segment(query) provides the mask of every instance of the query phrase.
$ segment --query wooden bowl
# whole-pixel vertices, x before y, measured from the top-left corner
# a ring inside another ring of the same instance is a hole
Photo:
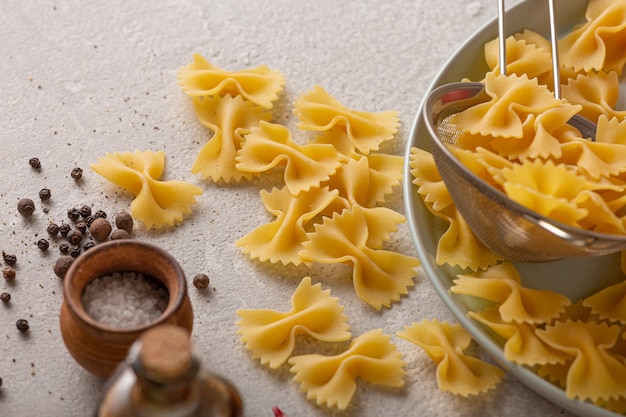
[[[125,359],[129,347],[145,330],[164,323],[176,324],[191,331],[193,324],[193,315],[191,303],[188,296],[186,278],[182,269],[176,260],[167,252],[155,245],[132,239],[122,239],[99,244],[80,255],[73,263],[64,277],[63,290],[63,301],[60,313],[60,325],[62,337],[68,351],[81,366],[91,373],[102,378],[108,378],[119,363]],[[169,300],[166,308],[158,319],[140,327],[113,327],[99,322],[88,315],[83,306],[81,298],[87,285],[96,278],[113,273],[114,272],[137,272],[153,278],[161,282],[168,292]]]

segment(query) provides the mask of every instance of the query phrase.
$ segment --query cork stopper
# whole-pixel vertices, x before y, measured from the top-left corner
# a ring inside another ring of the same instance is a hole
[[[138,359],[146,376],[153,380],[157,381],[166,382],[176,380],[185,374],[189,369],[192,363],[192,353],[190,335],[189,331],[184,328],[175,325],[165,324],[146,331],[140,337],[141,345],[138,354]]]

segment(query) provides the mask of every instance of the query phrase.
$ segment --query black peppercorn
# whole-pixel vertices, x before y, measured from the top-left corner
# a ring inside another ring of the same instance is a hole
[[[193,279],[193,284],[196,288],[200,289],[204,289],[208,288],[210,281],[209,277],[206,274],[200,273],[196,275],[195,275]]]
[[[81,221],[76,223],[75,228],[81,232],[83,234],[85,234],[87,230],[87,226],[85,222],[83,221]]]
[[[68,224],[64,223],[59,226],[59,231],[61,235],[61,236],[66,237],[70,230],[71,230],[71,226]]]
[[[51,237],[55,237],[59,232],[59,227],[57,224],[53,223],[50,223],[47,228],[47,232]]]
[[[34,157],[29,159],[29,164],[32,168],[36,169],[40,169],[41,168],[41,164],[40,160],[36,157]]]
[[[18,319],[16,322],[16,326],[19,331],[23,333],[24,332],[28,331],[30,326],[29,325],[28,321],[25,319]]]
[[[51,190],[47,188],[44,188],[39,191],[39,198],[43,201],[49,200],[51,197]]]
[[[11,296],[9,293],[5,292],[4,292],[0,294],[0,301],[4,302],[2,303],[6,303],[10,302],[11,298]]]
[[[90,227],[91,225],[91,224],[95,218],[94,217],[90,215],[90,216],[85,217],[84,221],[87,227]]]
[[[34,203],[31,199],[27,198],[23,198],[18,201],[17,207],[18,211],[18,212],[24,216],[31,216],[35,209],[35,207]]]
[[[69,254],[70,250],[71,247],[69,243],[65,242],[64,242],[59,245],[59,250],[61,254],[65,255]]]
[[[37,242],[37,246],[40,250],[45,251],[49,248],[49,241],[45,239],[39,239]]]
[[[76,180],[80,179],[81,178],[83,174],[83,170],[79,167],[75,167],[77,168],[73,168],[71,172],[71,177]]]
[[[93,219],[98,218],[107,218],[107,214],[103,210],[99,210],[98,211],[97,210],[93,216],[95,218]]]
[[[92,248],[96,246],[95,242],[91,241],[89,241],[83,245],[83,251],[85,251]]]
[[[81,249],[79,245],[72,245],[70,248],[69,255],[74,258],[77,258],[81,253]]]
[[[9,254],[3,251],[2,253],[2,257],[3,257],[5,263],[9,265],[14,265],[17,261],[17,259],[16,255],[13,254]]]
[[[82,216],[77,208],[72,208],[67,211],[67,215],[69,219],[73,221],[76,221]]]
[[[8,281],[12,281],[14,280],[16,276],[16,272],[14,268],[10,267],[6,267],[2,269],[2,274],[4,278]]]
[[[90,216],[92,212],[91,207],[87,205],[82,205],[78,210],[83,218],[86,218]]]
[[[59,278],[63,279],[67,271],[70,267],[74,261],[73,257],[69,255],[62,255],[57,259],[53,265],[53,270],[55,274]]]

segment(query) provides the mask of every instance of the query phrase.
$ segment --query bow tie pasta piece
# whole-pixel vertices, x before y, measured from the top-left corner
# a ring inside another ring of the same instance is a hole
[[[373,207],[385,201],[385,196],[393,192],[393,187],[398,185],[403,176],[402,171],[403,157],[399,156],[383,154],[371,154],[355,159],[351,159],[339,167],[335,174],[331,176],[330,180],[324,183],[329,185],[332,189],[339,190],[341,196],[351,203],[365,207]]]
[[[380,246],[389,233],[397,230],[396,226],[404,217],[390,209],[382,207],[366,209],[359,206],[354,206],[349,210],[345,210],[340,214],[336,213],[330,218],[325,218],[322,224],[315,224],[315,232],[309,233],[309,240],[303,243],[305,249],[300,252],[302,260],[323,263],[345,263],[353,266],[353,283],[358,297],[378,310],[383,306],[390,307],[392,301],[399,301],[400,296],[408,293],[408,287],[413,285],[413,278],[416,274],[415,268],[420,265],[419,260],[396,252],[371,248]]]
[[[348,140],[352,143],[353,147],[363,154],[367,154],[371,151],[377,151],[381,143],[391,139],[397,131],[399,120],[395,111],[389,111],[377,113],[364,112],[348,109],[335,99],[320,86],[315,86],[312,90],[299,97],[294,103],[294,112],[300,120],[298,128],[305,130],[320,131],[328,131],[336,127],[344,131],[347,135],[339,138]],[[338,148],[345,149],[344,145]]]
[[[161,181],[159,179],[163,172],[165,159],[165,155],[163,151],[154,152],[150,151],[135,151],[122,153],[106,154],[105,157],[98,158],[99,163],[90,165],[93,170],[115,184],[134,194],[135,198],[131,204],[131,215],[144,223],[147,228],[155,227],[172,226],[175,222],[183,220],[183,215],[191,212],[191,206],[196,204],[196,196],[202,195],[202,189],[194,185],[179,180]]]
[[[551,326],[537,330],[537,334],[542,340],[553,348],[575,357],[567,371],[565,390],[568,397],[584,400],[589,399],[593,401],[614,399],[623,396],[626,391],[626,366],[624,362],[624,358],[608,352],[617,342],[620,332],[620,326],[576,321],[558,322]]]
[[[558,162],[576,166],[592,179],[598,180],[602,177],[618,176],[626,172],[626,146],[620,144],[608,143],[599,141],[595,142],[575,140],[560,144],[562,151],[562,157],[557,160]]]
[[[590,308],[593,313],[597,314],[601,318],[619,322],[622,324],[626,324],[626,281],[606,287],[582,301],[583,305]]]
[[[236,158],[236,166],[240,171],[257,173],[268,171],[279,165],[286,165],[284,175],[285,184],[294,195],[320,185],[320,183],[329,179],[330,175],[334,174],[341,164],[338,152],[331,145],[317,144],[299,145],[292,140],[290,131],[287,127],[277,124],[273,124],[261,121],[258,127],[252,129],[250,134],[246,135],[243,143]]]
[[[214,66],[198,53],[193,55],[193,61],[179,70],[178,78],[184,92],[192,97],[222,95],[241,96],[245,99],[259,106],[269,109],[273,107],[273,101],[277,100],[285,82],[285,76],[277,70],[272,70],[265,66],[237,71],[228,71]]]
[[[559,40],[559,52],[561,65],[571,67],[578,71],[590,72],[603,70],[608,71],[615,71],[620,75],[626,60],[626,54],[623,47],[626,42],[626,0],[590,0],[586,12],[586,22]]]
[[[413,183],[419,187],[418,191],[427,208],[432,214],[446,222],[449,226],[437,242],[436,261],[438,265],[448,264],[452,266],[457,265],[464,269],[468,268],[472,270],[483,269],[495,264],[503,259],[486,247],[475,235],[463,217],[459,213],[450,196],[446,186],[441,178],[431,154],[418,148],[412,148],[409,156],[410,160],[411,173],[414,178]]]
[[[280,262],[285,265],[291,263],[299,266],[302,262],[298,252],[303,249],[302,243],[308,239],[306,228],[317,215],[333,204],[339,193],[336,189],[331,191],[328,187],[320,188],[312,188],[299,194],[295,198],[287,188],[278,189],[274,188],[271,192],[261,190],[261,198],[267,210],[276,216],[275,220],[260,226],[237,241],[236,245],[242,248],[244,253],[249,253],[252,259],[258,258],[262,262],[269,260],[273,263]]]
[[[211,178],[215,182],[222,180],[228,183],[232,180],[251,179],[252,173],[239,171],[235,165],[235,158],[242,144],[244,135],[250,132],[252,127],[257,126],[261,120],[269,120],[270,115],[259,107],[241,98],[227,95],[211,97],[193,97],[192,101],[197,116],[200,122],[214,132],[212,137],[201,149],[192,166],[191,173],[200,174],[203,179]]]
[[[501,317],[497,308],[488,308],[480,312],[470,311],[468,316],[491,330],[505,340],[503,350],[506,359],[522,365],[534,366],[539,364],[544,365],[550,363],[565,363],[569,356],[553,349],[548,346],[540,339],[535,334],[536,327],[527,323],[505,322]]]
[[[626,145],[626,118],[620,120],[620,119],[614,117],[610,119],[602,114],[598,119],[597,128],[597,133],[596,140],[599,142]]]
[[[436,373],[439,390],[467,397],[471,395],[478,395],[490,389],[494,388],[504,375],[503,371],[492,365],[463,353],[471,342],[471,335],[458,324],[452,325],[446,322],[424,320],[420,323],[413,323],[411,327],[405,326],[404,331],[400,331],[396,334],[402,338],[421,347],[435,363],[437,367]]]
[[[579,74],[576,78],[572,78],[568,80],[567,84],[562,85],[562,95],[569,103],[582,105],[580,115],[596,123],[601,115],[611,118],[616,117],[622,120],[626,117],[626,112],[615,110],[619,95],[619,79],[616,71],[606,72],[601,71],[589,73]],[[603,141],[602,136],[598,135],[596,137],[598,141]]]
[[[237,323],[239,327],[238,333],[246,348],[252,352],[254,359],[259,358],[262,364],[267,364],[273,369],[280,367],[291,355],[295,346],[295,337],[299,334],[306,334],[318,340],[326,342],[336,342],[345,341],[351,338],[350,327],[347,323],[347,318],[343,313],[344,307],[338,304],[339,298],[331,297],[330,290],[321,290],[321,284],[312,285],[310,277],[305,277],[294,292],[291,299],[292,309],[285,313],[264,309],[241,309],[236,311],[240,319]]]
[[[489,276],[482,272],[477,272],[465,275],[461,274],[453,281],[454,285],[449,289],[453,294],[467,295],[484,299],[497,303],[499,312],[504,322],[514,322],[534,324],[549,322],[558,316],[571,301],[566,297],[553,291],[532,289],[523,287],[519,280],[519,276],[513,267],[507,262],[491,267]]]
[[[552,76],[552,60],[549,45],[547,49],[537,45],[530,43],[522,36],[517,35],[506,38],[506,71],[508,74],[527,75],[529,79],[538,78],[540,84],[547,85]],[[484,50],[486,62],[491,71],[496,74],[500,74],[499,57],[499,40],[495,39],[485,44]]]
[[[324,404],[329,407],[336,407],[341,410],[346,410],[356,390],[356,379],[360,378],[370,383],[392,387],[403,387],[405,372],[403,368],[405,363],[402,359],[401,353],[396,350],[396,346],[390,341],[390,336],[383,334],[381,329],[375,329],[363,334],[352,341],[347,351],[335,356],[328,356],[313,354],[295,356],[289,359],[290,371],[295,374],[294,381],[299,382],[301,392],[307,392],[307,399],[315,400],[318,405]]]

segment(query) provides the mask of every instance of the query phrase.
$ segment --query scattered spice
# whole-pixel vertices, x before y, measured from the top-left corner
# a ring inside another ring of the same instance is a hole
[[[275,406],[271,408],[274,414],[274,417],[286,417],[286,416],[279,407]]]
[[[87,227],[90,227],[94,219],[95,221],[95,217],[94,217],[90,215],[90,216],[85,217],[84,221]]]
[[[76,245],[80,243],[82,241],[83,237],[83,233],[79,230],[76,228],[71,230],[70,230],[66,236],[67,239],[71,244]]]
[[[12,254],[9,254],[4,251],[3,250],[2,254],[4,262],[9,265],[13,265],[16,264],[17,260],[17,259],[16,255]]]
[[[204,289],[208,288],[210,281],[208,275],[201,273],[194,275],[193,281],[192,281],[194,286],[198,289]]]
[[[50,223],[47,228],[47,232],[51,237],[55,237],[59,232],[59,226],[55,223]]]
[[[37,242],[37,246],[40,250],[45,251],[49,248],[49,241],[45,239],[39,239]]]
[[[91,241],[89,241],[83,245],[83,251],[85,251],[92,248],[96,246],[95,242]]]
[[[129,234],[131,233],[134,225],[133,217],[127,212],[123,211],[116,214],[115,219],[115,224],[118,229],[124,230]]]
[[[107,218],[107,214],[103,210],[99,210],[97,211],[96,211],[94,215],[93,214],[94,219],[99,218]]]
[[[69,254],[70,256],[74,258],[77,258],[81,253],[81,247],[78,245],[73,245],[70,247]]]
[[[2,274],[4,278],[8,281],[12,281],[14,280],[16,276],[16,272],[14,268],[10,267],[4,267],[2,270]]]
[[[89,228],[90,233],[94,239],[98,242],[104,241],[108,238],[112,231],[112,227],[110,222],[104,217],[97,217],[91,224]]]
[[[83,221],[79,221],[81,222],[77,222],[75,226],[77,230],[78,230],[83,234],[85,234],[87,230],[87,226],[85,222]]]
[[[18,201],[18,202],[17,206],[18,212],[24,216],[31,216],[35,209],[34,201],[28,198],[23,198]]]
[[[11,298],[11,297],[10,293],[4,292],[0,294],[0,301],[4,302],[2,303],[6,303],[10,302]]]
[[[16,322],[16,326],[19,331],[23,333],[29,330],[30,327],[28,321],[25,319],[18,319]]]
[[[51,190],[47,188],[44,188],[39,191],[39,198],[43,201],[49,200],[51,197]]]
[[[74,261],[73,257],[69,255],[62,255],[57,259],[53,265],[53,271],[59,278],[63,279],[67,271],[70,267]]]
[[[69,254],[70,250],[70,244],[66,242],[62,242],[59,246],[59,250],[61,254],[65,255]]]
[[[71,172],[71,176],[73,179],[78,180],[82,178],[83,172],[82,168],[78,167],[74,167]]]
[[[34,169],[35,169],[39,170],[41,167],[41,163],[39,159],[40,158],[34,157],[29,159],[29,165]]]
[[[112,240],[128,239],[130,236],[126,230],[122,229],[116,229],[111,233],[110,238]]]

